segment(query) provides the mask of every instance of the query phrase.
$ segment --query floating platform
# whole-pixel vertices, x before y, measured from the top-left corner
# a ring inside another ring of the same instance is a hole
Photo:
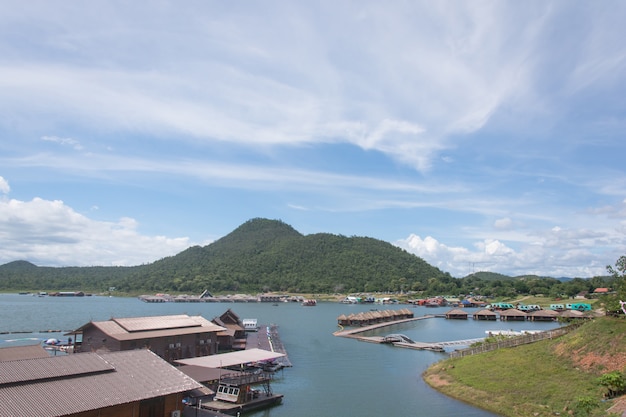
[[[285,356],[276,359],[276,362],[280,364],[283,367],[293,367],[287,355],[286,349],[284,347],[280,338],[277,325],[272,324],[270,325],[260,325],[257,332],[248,332],[246,339],[246,350],[249,349],[257,348],[284,354]]]
[[[386,327],[398,324],[410,322],[425,319],[432,318],[435,316],[429,315],[411,318],[385,322],[334,332],[334,336],[350,338],[365,342],[374,343],[389,343],[385,337],[375,336],[362,336],[361,333]],[[408,341],[391,342],[395,346],[420,350],[428,350],[440,352],[445,351],[441,344],[435,343]]]

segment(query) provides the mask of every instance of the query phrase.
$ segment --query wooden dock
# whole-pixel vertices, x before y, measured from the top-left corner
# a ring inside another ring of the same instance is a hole
[[[363,336],[359,334],[362,333],[390,326],[425,319],[434,318],[434,315],[426,315],[424,316],[378,323],[370,325],[348,329],[343,329],[333,333],[334,336],[350,338],[365,342],[374,343],[388,343],[383,336]],[[443,347],[440,343],[420,342],[411,341],[413,342],[403,341],[405,342],[390,342],[395,346],[419,350],[444,351]]]
[[[293,367],[289,359],[285,348],[280,338],[277,325],[272,324],[270,325],[260,325],[258,331],[254,332],[247,332],[246,343],[246,349],[258,348],[270,351],[284,354],[286,356],[276,359],[276,362],[285,367]]]
[[[358,336],[359,333],[363,333],[369,331],[394,325],[426,319],[433,318],[436,316],[432,315],[425,315],[423,316],[410,318],[392,321],[387,321],[370,325],[363,326],[346,329],[342,329],[333,333],[333,335],[340,337],[344,337],[360,339],[363,336]]]

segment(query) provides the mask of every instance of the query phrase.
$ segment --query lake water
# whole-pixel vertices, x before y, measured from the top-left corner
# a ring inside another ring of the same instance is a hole
[[[404,305],[383,306],[357,305],[323,302],[314,307],[303,307],[297,303],[281,303],[277,306],[267,303],[145,303],[135,298],[101,297],[42,297],[12,294],[0,294],[0,333],[27,331],[32,333],[0,334],[0,347],[37,342],[52,337],[65,340],[61,333],[40,332],[47,330],[72,330],[90,321],[100,321],[112,318],[178,314],[200,315],[211,320],[230,308],[241,318],[256,318],[260,324],[276,324],[293,367],[278,372],[272,387],[275,392],[284,394],[283,405],[248,415],[252,417],[372,417],[395,416],[438,417],[494,417],[494,415],[441,395],[423,382],[421,374],[431,364],[447,357],[445,353],[414,350],[362,342],[333,336],[339,315],[367,311],[371,308],[388,309],[408,308]],[[493,322],[432,318],[380,329],[367,335],[404,334],[416,341],[435,342],[462,340],[484,337],[487,330],[545,330],[556,327],[558,323],[512,322]],[[416,316],[447,312],[447,308],[410,307]]]

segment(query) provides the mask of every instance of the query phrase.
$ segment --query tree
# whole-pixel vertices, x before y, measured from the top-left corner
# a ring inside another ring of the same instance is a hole
[[[620,301],[626,301],[626,255],[620,257],[616,262],[614,267],[610,265],[606,267],[608,272],[612,275],[612,286],[615,292],[614,295],[605,297],[604,301],[607,313],[614,313],[621,314],[621,308]]]

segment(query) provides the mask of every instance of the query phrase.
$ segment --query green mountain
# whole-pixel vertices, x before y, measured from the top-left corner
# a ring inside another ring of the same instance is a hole
[[[174,256],[165,258],[150,264],[132,267],[37,267],[25,261],[13,262],[0,266],[0,290],[64,290],[105,291],[111,286],[122,292],[176,292],[199,293],[206,289],[212,292],[247,292],[270,291],[316,293],[424,290],[436,283],[442,290],[455,288],[454,277],[430,265],[420,258],[384,241],[365,237],[348,237],[324,233],[303,235],[281,221],[256,218],[248,221],[226,236],[204,247],[194,246]]]

